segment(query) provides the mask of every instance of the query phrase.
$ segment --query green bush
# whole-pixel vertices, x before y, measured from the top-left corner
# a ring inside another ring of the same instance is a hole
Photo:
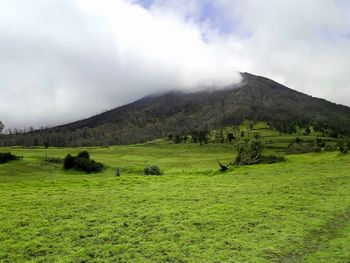
[[[344,154],[347,154],[349,152],[350,148],[350,139],[347,137],[345,137],[344,140],[343,140],[338,143],[339,151]]]
[[[83,158],[89,160],[90,159],[90,155],[87,151],[83,151],[81,152],[76,156],[79,158]]]
[[[299,154],[313,152],[317,152],[321,151],[321,149],[317,144],[313,142],[303,141],[297,138],[296,140],[291,142],[287,147],[286,149],[286,153],[291,154]]]
[[[0,153],[0,164],[2,164],[12,160],[18,160],[19,158],[19,157],[14,155],[9,152],[5,153]]]
[[[234,164],[241,165],[249,165],[258,163],[260,160],[262,151],[264,147],[263,142],[259,139],[250,139],[252,140],[247,140],[239,142],[237,145],[237,155]]]
[[[73,169],[75,165],[75,157],[71,156],[73,155],[68,154],[64,159],[64,163],[63,168],[66,169]]]
[[[237,151],[238,153],[233,164],[242,166],[243,165],[249,165],[265,163],[268,164],[285,161],[285,158],[282,156],[276,156],[272,155],[264,156],[262,153],[264,148],[264,144],[261,139],[257,137],[257,138],[245,140],[238,143],[237,146]]]
[[[66,169],[74,169],[79,171],[83,171],[87,173],[100,172],[104,169],[103,164],[95,161],[91,159],[89,154],[86,150],[78,154],[78,156],[73,156],[69,154],[65,157],[64,162],[63,168]]]
[[[144,172],[145,175],[162,175],[163,173],[158,166],[152,165],[153,166],[149,166],[145,167]]]

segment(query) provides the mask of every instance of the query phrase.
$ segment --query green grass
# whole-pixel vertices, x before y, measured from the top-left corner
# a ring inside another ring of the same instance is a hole
[[[101,174],[87,174],[63,170],[60,165],[43,161],[45,157],[64,157],[67,153],[76,154],[84,148],[69,148],[30,149],[14,148],[1,149],[25,158],[0,165],[0,262],[151,262],[350,262],[350,156],[331,152],[315,154],[288,155],[286,162],[269,165],[261,165],[233,168],[223,174],[219,172],[216,157],[225,163],[234,158],[233,145],[217,145],[167,144],[160,140],[143,145],[125,146],[106,148],[88,148],[92,158],[107,165],[107,169]],[[143,176],[143,167],[151,164],[157,165],[165,172],[165,176]],[[114,177],[114,167],[121,167],[121,177]]]

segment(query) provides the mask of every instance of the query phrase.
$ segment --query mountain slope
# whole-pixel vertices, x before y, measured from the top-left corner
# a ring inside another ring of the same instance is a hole
[[[180,92],[170,92],[159,95],[149,96],[129,104],[86,119],[65,125],[59,126],[43,131],[36,131],[31,135],[46,133],[50,138],[51,144],[58,145],[95,145],[143,142],[154,138],[165,137],[170,134],[188,134],[194,129],[198,130],[205,129],[209,130],[230,125],[238,124],[245,119],[284,122],[309,123],[313,125],[320,123],[325,127],[340,130],[348,131],[350,120],[350,108],[345,106],[335,104],[322,99],[314,98],[286,87],[269,79],[247,73],[242,73],[242,82],[238,85],[218,90],[211,90],[188,93]]]

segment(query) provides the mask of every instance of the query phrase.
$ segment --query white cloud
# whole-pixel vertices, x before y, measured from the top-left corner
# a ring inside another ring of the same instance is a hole
[[[235,23],[239,34],[244,35],[239,42],[244,43],[240,52],[243,59],[249,61],[247,71],[273,78],[291,87],[312,95],[325,98],[343,104],[350,105],[350,86],[349,82],[350,70],[350,1],[334,0],[287,0],[283,1],[275,0],[238,0],[234,1],[220,0],[218,2],[225,11],[226,18]]]
[[[350,51],[350,3],[344,0],[234,0],[219,0],[215,1],[183,0],[171,1],[155,0],[148,10],[138,5],[136,0],[28,0],[24,2],[19,0],[5,0],[0,3],[0,117],[7,127],[56,124],[88,116],[99,111],[118,106],[153,92],[175,88],[189,89],[204,85],[226,85],[240,80],[236,71],[245,71],[270,77],[300,91],[345,104],[350,105]],[[216,10],[207,10],[204,18],[202,10],[205,3]]]
[[[192,23],[183,21],[180,16],[157,13],[153,14],[138,5],[119,0],[33,1],[14,1],[1,2],[0,37],[2,41],[0,54],[3,58],[0,65],[5,76],[0,81],[1,86],[0,109],[3,121],[9,126],[22,125],[43,125],[49,123],[59,123],[90,115],[99,110],[110,108],[126,103],[155,91],[177,88],[193,88],[199,85],[226,85],[239,81],[237,64],[215,45],[204,41],[198,26]],[[10,99],[12,106],[7,105]]]

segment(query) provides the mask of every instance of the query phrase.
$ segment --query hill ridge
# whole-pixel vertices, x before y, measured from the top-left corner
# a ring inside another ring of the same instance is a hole
[[[117,108],[90,117],[85,119],[43,130],[35,131],[31,133],[33,143],[44,139],[39,135],[48,134],[51,145],[63,146],[70,145],[93,145],[139,143],[158,138],[166,137],[170,134],[188,134],[194,130],[206,130],[219,129],[226,126],[239,124],[244,120],[275,122],[289,122],[298,125],[311,125],[325,130],[325,132],[334,131],[340,134],[350,133],[350,107],[340,105],[299,92],[267,78],[247,73],[242,73],[242,79],[241,84],[228,86],[221,89],[211,89],[199,91],[187,92],[174,90],[158,94],[153,94]]]

